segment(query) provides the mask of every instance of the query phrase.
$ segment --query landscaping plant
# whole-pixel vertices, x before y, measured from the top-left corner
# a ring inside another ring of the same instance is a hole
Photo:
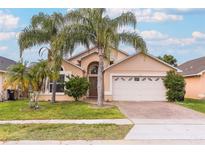
[[[80,98],[85,95],[86,95],[87,92],[89,87],[89,83],[87,79],[88,78],[76,76],[72,76],[69,80],[70,81],[66,81],[65,84],[65,90],[66,88],[65,93],[70,96],[72,96],[75,100],[76,101],[80,100],[78,99]]]
[[[184,76],[182,76],[174,71],[169,71],[166,76],[164,80],[164,84],[167,89],[167,92],[166,93],[168,101],[174,102],[175,101],[182,101],[184,100],[185,90],[185,81],[183,77]]]
[[[40,92],[44,90],[43,89],[45,82],[46,78],[50,75],[50,72],[48,68],[47,61],[48,60],[40,60],[39,62],[31,66],[28,70],[28,75],[30,83],[30,90],[29,88],[30,93],[30,97],[29,106],[32,108],[37,109],[39,108],[39,104],[38,104]]]
[[[32,17],[31,20],[30,24],[26,27],[20,32],[18,40],[20,51],[20,57],[22,57],[23,53],[23,51],[29,48],[34,47],[40,47],[39,51],[37,50],[41,56],[45,51],[47,53],[47,57],[48,65],[50,69],[51,74],[52,75],[48,78],[53,81],[52,92],[51,103],[55,103],[56,99],[56,87],[57,81],[59,78],[59,73],[63,58],[63,55],[70,54],[71,54],[74,49],[74,43],[73,41],[76,35],[70,34],[70,31],[64,29],[68,26],[68,22],[65,21],[65,15],[58,13],[54,12],[54,13],[50,15],[45,13],[40,12]]]

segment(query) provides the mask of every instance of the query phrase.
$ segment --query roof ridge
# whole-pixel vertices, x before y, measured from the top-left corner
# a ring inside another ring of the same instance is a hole
[[[79,56],[84,53],[88,52],[96,48],[97,47],[94,47],[90,48],[78,53],[75,55],[68,58],[68,60],[72,59]]]
[[[68,60],[70,60],[79,56],[82,54],[83,54],[92,50],[98,47],[95,46],[91,48],[78,53],[78,54],[75,55],[67,59]],[[120,49],[112,47],[109,47],[116,50],[117,50],[117,51],[122,53],[128,56],[130,56],[128,53]]]
[[[201,56],[203,57],[200,57],[193,59],[187,61],[183,63],[178,66],[179,67],[185,64],[198,60],[205,58],[205,56]]]

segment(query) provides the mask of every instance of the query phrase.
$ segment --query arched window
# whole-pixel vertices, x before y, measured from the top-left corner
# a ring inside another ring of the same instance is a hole
[[[89,64],[88,69],[88,74],[97,74],[98,72],[98,62],[93,62]]]

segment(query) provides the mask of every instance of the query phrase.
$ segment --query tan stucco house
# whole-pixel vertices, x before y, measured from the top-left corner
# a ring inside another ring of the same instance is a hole
[[[178,69],[162,61],[151,55],[142,53],[141,52],[130,56],[125,51],[118,50],[111,48],[110,61],[105,60],[104,75],[104,95],[105,101],[166,101],[166,90],[163,83],[163,77],[166,76],[167,71],[174,70],[178,71]],[[60,78],[61,81],[68,80],[66,76],[75,75],[87,77],[90,83],[90,87],[87,96],[93,98],[97,97],[97,87],[98,53],[97,48],[92,48],[92,49],[79,53],[68,59],[65,59],[63,62],[60,73],[61,77]],[[64,94],[64,89],[60,81],[57,87],[57,93],[56,98],[58,101],[67,100],[73,99]],[[51,100],[52,82],[48,83],[45,88],[45,91],[40,97],[41,100]]]
[[[7,100],[8,98],[8,93],[10,94],[11,91],[9,89],[5,89],[3,88],[3,84],[5,80],[6,76],[5,75],[7,71],[7,70],[9,67],[10,66],[14,64],[16,64],[16,62],[7,58],[3,57],[0,56],[0,101]]]
[[[194,59],[186,62],[180,65],[181,66],[177,67],[183,71],[182,74],[183,75],[185,79],[186,85],[185,89],[186,91],[185,97],[187,98],[200,99],[204,99],[205,97],[205,57],[201,57],[201,58]]]

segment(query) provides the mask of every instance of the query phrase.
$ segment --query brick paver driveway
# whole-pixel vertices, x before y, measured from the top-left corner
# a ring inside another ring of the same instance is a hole
[[[179,105],[173,103],[163,102],[115,102],[115,103],[126,116],[130,119],[201,119],[205,118],[205,114],[194,111],[195,110],[188,109]]]

